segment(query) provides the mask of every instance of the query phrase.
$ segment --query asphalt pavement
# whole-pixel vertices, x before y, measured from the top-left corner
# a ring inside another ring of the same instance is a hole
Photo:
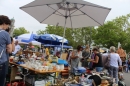
[[[124,71],[123,76],[125,80],[124,81],[126,84],[126,86],[130,86],[130,71],[129,73],[125,73]]]

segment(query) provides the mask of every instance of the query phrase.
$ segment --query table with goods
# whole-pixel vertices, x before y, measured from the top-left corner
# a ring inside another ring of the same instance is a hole
[[[26,86],[34,86],[32,85],[39,86],[47,86],[54,85],[58,86],[56,84],[58,83],[58,79],[56,78],[62,77],[61,74],[61,72],[65,72],[64,73],[68,72],[68,70],[64,70],[68,68],[68,65],[66,61],[58,58],[58,57],[51,55],[47,58],[43,58],[42,54],[38,52],[26,51],[20,51],[22,52],[17,52],[19,53],[15,55],[17,56],[11,56],[9,60],[10,62],[11,70],[10,79],[10,83],[11,83],[16,80],[16,76],[18,75],[17,73],[19,72],[21,77],[21,74],[23,79],[24,85],[26,81],[27,83],[31,84]],[[42,85],[39,85],[39,83],[42,83]]]
[[[58,57],[51,55],[47,58],[43,57],[42,53],[29,51],[20,51],[22,52],[17,52],[19,53],[15,55],[17,56],[11,56],[9,60],[10,61],[11,71],[10,80],[10,84],[14,84],[11,86],[19,86],[18,83],[15,82],[15,85],[14,82],[17,78],[18,80],[17,82],[23,81],[24,85],[21,86],[92,86],[91,85],[96,82],[93,78],[89,78],[92,77],[90,76],[95,77],[95,75],[96,75],[100,77],[101,81],[105,82],[105,80],[109,81],[108,84],[113,83],[113,79],[112,78],[108,76],[108,74],[106,70],[99,73],[94,70],[87,69],[83,67],[74,68],[74,74],[70,74],[68,68],[69,67],[68,63],[64,60],[63,59],[59,59]],[[22,77],[21,79],[15,76],[19,75],[16,73],[19,72]],[[70,76],[64,77],[63,78],[61,73],[63,73],[63,75],[67,73]],[[104,85],[100,83],[99,86],[106,86]],[[86,60],[88,61],[92,60],[90,59]],[[26,82],[26,85],[25,84]]]

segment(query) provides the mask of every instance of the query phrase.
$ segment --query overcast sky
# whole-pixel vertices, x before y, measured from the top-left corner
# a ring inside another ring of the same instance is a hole
[[[46,25],[45,24],[41,24],[36,20],[32,17],[23,11],[18,8],[28,3],[34,1],[32,0],[0,0],[0,15],[6,15],[10,17],[8,18],[13,18],[13,16],[16,22],[15,23],[15,28],[21,27],[25,27],[28,31],[33,32],[31,31],[35,32],[40,29],[42,30],[45,29]],[[109,8],[113,8],[112,9],[109,14],[106,20],[106,21],[109,20],[114,19],[114,18],[122,15],[126,15],[126,14],[130,13],[130,0],[85,0],[99,5],[101,5]]]

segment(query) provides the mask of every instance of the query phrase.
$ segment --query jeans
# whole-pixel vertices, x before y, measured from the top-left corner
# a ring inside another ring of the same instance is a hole
[[[95,67],[96,71],[96,72],[100,72],[103,71],[103,67]]]
[[[7,70],[6,66],[7,68],[7,62],[3,62],[5,63],[0,64],[0,86],[4,86],[5,85],[6,73],[6,68]]]
[[[130,65],[127,65],[126,70],[127,74],[128,73],[130,69]]]
[[[115,78],[115,83],[118,84],[118,67],[110,66],[110,76],[113,78]]]

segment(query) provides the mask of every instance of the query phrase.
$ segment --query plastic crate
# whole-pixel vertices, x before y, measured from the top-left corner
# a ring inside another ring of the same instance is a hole
[[[66,64],[68,64],[67,61],[60,59],[59,58],[57,63],[60,64],[68,65]]]

